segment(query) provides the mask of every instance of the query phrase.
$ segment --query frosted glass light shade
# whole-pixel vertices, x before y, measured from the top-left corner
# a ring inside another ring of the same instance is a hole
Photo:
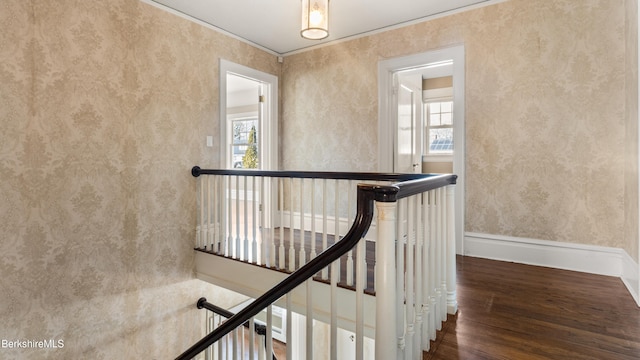
[[[328,29],[328,21],[329,16],[328,12],[329,8],[329,0],[302,0],[302,17],[301,36],[304,38],[314,40],[318,40],[326,38],[329,34]]]

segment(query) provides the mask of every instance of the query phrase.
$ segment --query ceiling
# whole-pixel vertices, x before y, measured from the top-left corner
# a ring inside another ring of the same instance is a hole
[[[307,40],[300,37],[301,14],[301,0],[145,0],[163,8],[208,24],[278,55],[285,55],[324,43],[354,37],[392,27],[424,20],[431,17],[466,8],[492,3],[496,0],[330,0],[329,13],[329,37],[323,40]]]

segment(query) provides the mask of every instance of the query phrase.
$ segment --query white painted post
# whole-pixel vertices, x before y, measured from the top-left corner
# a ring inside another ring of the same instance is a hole
[[[361,239],[357,246],[356,273],[356,342],[356,360],[364,360],[364,289],[366,286],[366,264],[365,260],[366,244],[366,239]]]
[[[347,255],[346,268],[346,281],[347,285],[352,286],[355,284],[354,279],[354,271],[353,250],[349,250]],[[353,181],[348,181],[348,185],[347,189],[348,193],[347,206],[347,224],[352,224],[352,206],[354,202],[352,198],[353,198],[354,190],[358,188],[353,186]]]
[[[447,229],[448,205],[445,187],[438,188],[440,196],[441,206],[441,220],[438,226],[441,227],[441,251],[439,255],[442,259],[440,272],[441,276],[441,282],[440,286],[441,300],[440,306],[441,316],[441,321],[446,321],[447,317],[447,278],[448,274],[447,271],[449,267],[449,260],[447,254],[448,243],[449,243],[447,236],[448,232]]]
[[[199,195],[200,200],[198,206],[199,213],[198,220],[198,224],[196,228],[196,246],[199,248],[203,246],[205,241],[202,235],[203,231],[202,232],[204,217],[204,181],[200,176],[197,182],[199,190]]]
[[[249,262],[249,243],[248,230],[249,220],[248,211],[249,207],[248,190],[248,180],[247,176],[243,176],[243,193],[242,206],[244,211],[243,214],[243,218],[237,220],[243,223],[243,233],[244,237],[242,240],[242,252],[240,256],[242,261]]]
[[[405,306],[404,302],[406,293],[405,282],[405,247],[408,242],[406,238],[407,234],[406,223],[406,199],[401,199],[397,202],[396,221],[396,264],[395,268],[396,276],[396,308],[394,309],[396,313],[396,334],[398,350],[396,359],[400,359],[404,358],[406,343],[406,335]]]
[[[395,314],[396,304],[396,270],[395,265],[396,203],[386,203],[376,202],[377,213],[376,267],[375,274],[376,304],[375,359],[398,359],[397,335]]]
[[[414,277],[415,273],[414,250],[415,238],[414,240],[415,228],[415,200],[416,196],[412,196],[406,199],[406,209],[407,233],[406,242],[405,285],[405,301],[406,331],[405,340],[406,344],[405,349],[405,359],[410,360],[414,357],[413,352],[414,348],[413,343],[415,331],[415,311]]]
[[[316,248],[316,208],[315,201],[316,183],[316,179],[313,177],[311,187],[311,221],[311,244],[310,260],[314,259],[317,255]]]
[[[272,336],[273,316],[272,307],[270,304],[267,308],[266,323],[266,338],[265,340],[267,344],[266,353],[268,358],[270,358],[273,353],[273,340]]]
[[[205,185],[207,188],[207,199],[206,204],[204,208],[206,221],[205,221],[207,225],[203,224],[204,230],[202,234],[204,241],[204,247],[209,250],[211,250],[213,246],[209,247],[209,238],[211,235],[211,210],[213,207],[213,200],[211,196],[211,180],[212,176],[207,176],[207,181],[206,179]]]
[[[289,178],[289,190],[288,192],[290,197],[289,206],[290,207],[289,214],[289,249],[288,253],[289,257],[288,267],[288,271],[292,272],[296,270],[295,261],[295,250],[294,245],[295,239],[294,230],[295,232],[294,219],[294,203],[293,186],[294,178]]]
[[[305,214],[304,209],[305,205],[304,182],[304,178],[300,178],[300,228],[299,263],[299,267],[305,266],[306,262],[305,237]]]
[[[255,360],[255,351],[256,353],[255,344],[255,319],[253,316],[249,321],[249,328],[247,333],[249,338],[248,351],[249,359],[251,360]],[[244,338],[242,341],[244,342]]]
[[[214,191],[214,205],[213,209],[214,227],[213,235],[212,240],[212,248],[211,250],[220,255],[220,241],[221,237],[220,232],[220,221],[221,205],[223,201],[221,188],[220,183],[223,179],[219,176],[214,177],[213,193]]]
[[[279,250],[278,269],[285,269],[285,259],[284,236],[284,179],[278,179],[279,187],[279,194],[278,192],[279,200],[279,210],[280,214],[279,233]]]
[[[438,265],[437,256],[437,251],[438,247],[436,213],[437,213],[436,196],[437,190],[430,190],[430,218],[429,222],[430,232],[430,248],[429,252],[430,264],[430,299],[430,330],[429,334],[431,340],[435,340],[438,327],[439,316],[437,310],[437,283],[438,285],[437,270]]]
[[[446,187],[447,207],[447,310],[449,314],[455,314],[458,308],[456,286],[456,251],[455,216],[454,203],[455,185],[449,185]]]

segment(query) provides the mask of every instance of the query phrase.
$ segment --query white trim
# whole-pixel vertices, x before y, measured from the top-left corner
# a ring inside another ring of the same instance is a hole
[[[399,71],[419,68],[431,63],[453,60],[453,86],[454,92],[453,97],[455,109],[454,114],[454,139],[455,149],[453,157],[453,171],[458,177],[455,193],[455,216],[456,248],[458,253],[463,253],[464,247],[465,191],[465,78],[465,53],[464,44],[401,57],[395,58],[380,61],[378,65],[378,97],[379,101],[378,116],[378,172],[393,172],[394,145],[395,123],[388,120],[394,118],[392,113],[393,81],[393,74]]]
[[[621,251],[623,252],[621,262],[621,271],[622,269],[621,279],[640,308],[640,267],[638,263],[636,263],[626,251]]]
[[[508,1],[509,0],[486,0],[481,2],[451,10],[409,21],[393,25],[355,35],[349,36],[339,39],[333,40],[310,46],[286,52],[281,54],[283,56],[293,55],[317,49],[342,43],[360,38],[382,33],[433,20],[480,8]]]
[[[204,21],[160,3],[153,0],[139,0],[142,2],[155,7],[182,18],[215,31],[229,37],[250,45],[256,48],[266,52],[275,56],[280,56],[283,55],[249,40],[236,35],[212,24]]]
[[[623,249],[591,245],[505,236],[467,232],[465,236],[464,255],[489,259],[562,269],[621,278],[633,298],[638,302],[638,265]]]
[[[436,14],[413,20],[350,36],[339,39],[329,41],[314,45],[280,53],[249,40],[234,34],[212,24],[204,21],[152,0],[139,0],[142,2],[163,10],[180,17],[232,38],[238,40],[275,56],[282,57],[292,55],[309,51],[324,47],[342,43],[348,41],[389,31],[420,23],[429,21],[463,12],[480,8],[504,2],[509,0],[487,0],[471,5]]]
[[[262,146],[261,167],[262,170],[274,170],[278,168],[278,83],[278,77],[255,69],[220,58],[219,63],[219,94],[220,100],[219,104],[220,120],[220,168],[226,168],[228,147],[227,144],[227,121],[226,106],[227,100],[226,87],[226,77],[227,73],[232,73],[262,82],[269,85],[269,91],[265,105],[266,109],[261,127],[260,144],[269,144],[266,148]]]
[[[635,281],[626,285],[635,290],[633,293],[637,303],[640,307],[640,268],[636,263],[635,272]],[[637,41],[638,41],[636,62],[638,62],[638,74],[640,74],[640,4],[636,3],[637,9]],[[636,200],[636,205],[640,207],[640,179],[638,179],[638,197]],[[637,253],[636,255],[639,262],[640,260],[640,236],[637,240]],[[637,111],[638,121],[639,126],[637,126],[638,130],[637,139],[640,139],[640,111]],[[640,234],[640,217],[636,219],[636,234]],[[637,146],[638,154],[637,153],[638,168],[640,168],[640,146]],[[637,104],[640,104],[640,81],[636,84],[638,87],[638,100]],[[638,81],[637,77],[635,81]],[[635,264],[635,261],[631,261]]]

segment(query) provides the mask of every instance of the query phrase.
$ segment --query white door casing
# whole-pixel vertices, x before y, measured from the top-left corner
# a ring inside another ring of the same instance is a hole
[[[423,68],[443,62],[452,62],[453,90],[453,100],[455,108],[453,124],[454,142],[453,171],[458,177],[455,193],[455,212],[456,252],[461,255],[463,251],[465,204],[465,100],[465,53],[463,44],[402,57],[394,58],[380,61],[378,65],[378,98],[379,102],[378,117],[378,172],[393,172],[393,167],[396,147],[395,140],[396,127],[394,111],[393,82],[394,74],[411,70]]]

